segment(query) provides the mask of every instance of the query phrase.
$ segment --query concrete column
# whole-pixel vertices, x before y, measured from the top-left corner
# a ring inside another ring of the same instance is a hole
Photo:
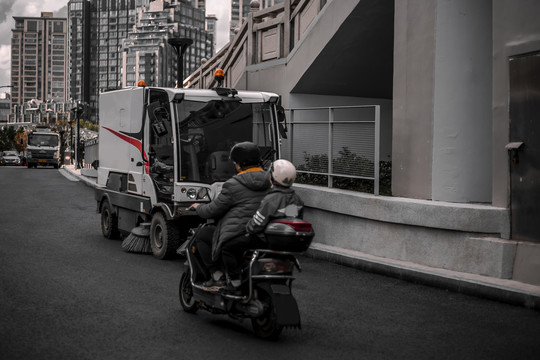
[[[436,3],[429,0],[401,0],[395,2],[394,43],[394,77],[393,100],[392,173],[392,195],[420,199],[431,199],[431,177],[432,155],[434,61]]]
[[[438,0],[436,21],[433,136],[432,199],[453,202],[484,202],[491,203],[492,187],[492,148],[492,17],[491,0]]]
[[[406,197],[454,202],[491,202],[491,100],[492,92],[491,69],[492,44],[491,37],[491,0],[468,1],[464,0],[406,0],[395,3],[394,69],[393,174],[392,187],[393,195]]]

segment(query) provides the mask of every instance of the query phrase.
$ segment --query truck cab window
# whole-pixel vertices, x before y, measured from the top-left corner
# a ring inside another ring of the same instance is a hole
[[[197,181],[210,184],[216,182],[226,181],[235,174],[234,166],[229,158],[229,152],[233,145],[239,142],[248,141],[256,143],[263,151],[274,148],[273,139],[271,135],[271,119],[268,105],[263,103],[243,103],[239,101],[213,100],[205,103],[185,100],[177,105],[178,119],[177,131],[180,142],[181,172],[180,176],[183,181]]]

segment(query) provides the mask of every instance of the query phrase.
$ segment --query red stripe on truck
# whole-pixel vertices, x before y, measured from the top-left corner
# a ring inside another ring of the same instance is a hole
[[[135,138],[131,137],[104,126],[101,126],[105,129],[109,131],[120,138],[121,139],[136,147],[139,151],[140,152],[144,154],[145,166],[145,171],[148,175],[149,171],[149,165],[147,159],[146,152],[145,154],[142,150],[142,142],[139,140]]]

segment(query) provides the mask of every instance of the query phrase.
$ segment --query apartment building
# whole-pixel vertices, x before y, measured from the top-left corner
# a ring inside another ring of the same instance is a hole
[[[66,101],[68,92],[67,71],[68,48],[67,43],[68,34],[67,19],[63,18],[55,18],[51,12],[42,12],[40,17],[13,17],[15,21],[15,27],[12,31],[11,48],[11,110],[33,100],[40,102],[62,102]]]
[[[74,101],[80,101],[86,104],[86,115],[89,120],[97,122],[99,94],[104,91],[125,86],[131,86],[139,80],[144,80],[159,86],[174,86],[176,61],[173,49],[166,43],[169,37],[185,37],[193,39],[194,43],[184,55],[184,73],[186,77],[200,65],[200,58],[211,56],[213,51],[213,37],[205,32],[205,10],[203,1],[181,0],[157,1],[143,0],[69,0],[68,5],[68,14],[70,34],[70,98]]]
[[[200,59],[212,57],[213,51],[213,34],[205,31],[205,10],[193,7],[188,2],[174,2],[170,3],[162,0],[157,0],[150,3],[148,7],[143,7],[138,13],[135,28],[122,43],[123,54],[122,75],[122,87],[135,85],[142,79],[148,86],[164,86],[175,87],[177,79],[177,55],[172,46],[168,44],[168,40],[175,37],[191,38],[193,42],[184,55],[183,78],[185,78],[199,66]]]

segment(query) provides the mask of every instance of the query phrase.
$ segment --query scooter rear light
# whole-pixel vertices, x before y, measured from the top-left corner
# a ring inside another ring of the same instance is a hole
[[[259,259],[258,261],[260,268],[260,273],[268,275],[272,274],[291,273],[294,268],[294,263],[290,261],[286,260],[268,259]]]
[[[287,225],[293,228],[295,231],[300,232],[310,232],[312,229],[312,224],[308,222],[302,220],[298,220],[296,219],[294,220],[275,220],[272,222],[276,223],[279,223]]]

